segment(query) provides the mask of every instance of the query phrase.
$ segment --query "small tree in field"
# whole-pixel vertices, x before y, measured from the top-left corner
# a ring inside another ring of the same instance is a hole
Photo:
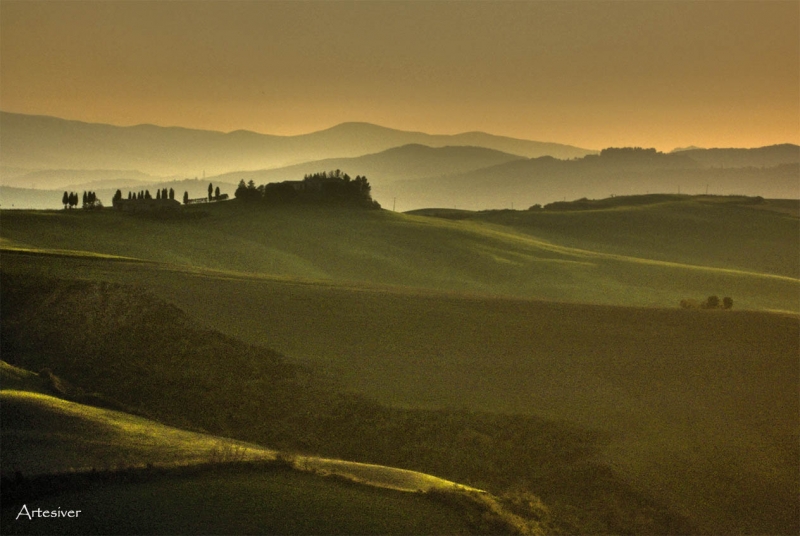
[[[183,202],[184,204],[188,204],[189,202],[189,198],[188,191],[185,191],[183,198]]]
[[[703,305],[703,308],[708,309],[714,309],[719,308],[720,304],[720,300],[719,300],[718,296],[714,295],[708,297],[706,301]]]
[[[70,204],[70,201],[68,193],[66,191],[63,193],[62,200],[62,205],[63,203],[65,209],[67,209]]]
[[[726,309],[731,309],[733,305],[733,301],[732,298],[728,297],[724,297],[723,300],[723,308]]]

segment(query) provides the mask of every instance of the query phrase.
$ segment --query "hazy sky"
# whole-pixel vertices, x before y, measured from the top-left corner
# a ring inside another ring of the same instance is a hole
[[[799,1],[543,2],[192,2],[58,2],[1,0],[0,5],[0,110],[126,125],[148,123],[228,131],[242,129],[275,134],[300,134],[348,121],[365,121],[402,129],[446,133],[480,130],[497,134],[597,148],[634,144],[668,150],[678,146],[757,146],[785,142],[800,143],[800,5]]]

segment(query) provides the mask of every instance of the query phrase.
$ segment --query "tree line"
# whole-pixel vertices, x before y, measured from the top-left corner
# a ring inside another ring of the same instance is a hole
[[[80,199],[77,192],[70,192],[64,191],[62,198],[62,203],[65,209],[71,209],[75,207],[82,201],[82,209],[99,209],[103,207],[102,203],[93,191],[84,191]]]
[[[143,190],[138,192],[129,191],[127,197],[128,200],[142,200],[146,199],[149,200],[153,198],[149,190]],[[174,200],[175,193],[173,188],[164,188],[156,191],[156,199],[167,199]],[[113,197],[113,201],[123,200],[123,193],[118,189]]]
[[[305,175],[302,181],[287,181],[272,183],[257,186],[252,179],[248,182],[240,181],[234,195],[238,199],[246,202],[270,204],[302,203],[323,204],[341,204],[361,206],[371,208],[380,208],[379,204],[371,198],[371,187],[366,176],[358,176],[354,178],[338,169]]]

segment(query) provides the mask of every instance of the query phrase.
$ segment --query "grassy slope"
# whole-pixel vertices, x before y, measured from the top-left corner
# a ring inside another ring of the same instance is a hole
[[[273,460],[277,452],[254,444],[216,436],[182,430],[129,414],[75,403],[41,393],[4,388],[0,393],[3,408],[2,419],[2,469],[7,473],[19,470],[27,476],[68,471],[102,470],[151,464],[166,465],[251,460]],[[455,483],[426,474],[390,467],[308,456],[290,456],[299,467],[312,471],[322,471],[376,487],[406,491],[466,488]],[[22,371],[3,362],[3,384],[7,385],[7,369],[12,369],[14,375]]]
[[[797,368],[800,334],[796,316],[743,311],[694,311],[625,308],[446,295],[430,292],[355,288],[165,270],[149,264],[53,257],[49,262],[7,254],[4,258],[4,270],[80,273],[88,279],[109,278],[141,284],[189,311],[208,325],[251,342],[265,343],[288,355],[328,365],[343,377],[349,386],[385,402],[414,407],[459,407],[544,416],[598,429],[612,439],[604,452],[607,460],[637,486],[666,500],[707,532],[779,532],[798,525],[794,496],[797,486],[798,391],[800,387]]]
[[[645,204],[609,206],[606,210],[550,211],[500,211],[468,214],[469,219],[501,225],[562,245],[614,254],[690,264],[768,273],[800,278],[800,242],[797,238],[800,227],[797,217],[778,212],[759,212],[773,205],[782,207],[781,201],[766,201],[762,206],[736,202],[742,198],[727,198],[675,196],[643,196],[626,200],[631,203],[640,200]]]
[[[30,508],[54,508],[55,503],[83,509],[84,519],[75,520],[13,521],[22,503],[15,500],[3,500],[2,528],[4,534],[128,534],[132,533],[177,534],[236,534],[259,533],[306,534],[413,534],[468,533],[471,529],[460,511],[420,496],[391,493],[386,489],[403,491],[461,489],[457,484],[424,474],[387,467],[302,456],[294,462],[307,471],[322,471],[373,486],[352,486],[340,480],[320,479],[294,471],[272,472],[253,467],[244,474],[197,474],[189,478],[173,471],[154,481],[105,485],[96,482],[86,491],[69,491],[53,496],[23,501]],[[2,466],[4,475],[19,471],[26,476],[77,470],[126,468],[148,464],[164,465],[275,459],[276,452],[252,444],[180,430],[124,413],[83,405],[35,392],[7,389],[11,386],[42,389],[41,377],[1,362],[4,389],[0,393],[2,405]]]
[[[0,393],[3,406],[2,421],[2,467],[4,472],[22,471],[25,476],[73,470],[105,469],[153,464],[194,463],[212,461],[224,452],[234,451],[247,458],[272,459],[275,452],[253,445],[168,427],[146,419],[119,412],[83,405],[42,394],[4,389]]]
[[[386,212],[290,207],[246,211],[232,202],[209,207],[209,217],[174,221],[155,221],[112,213],[4,212],[1,234],[6,243],[37,248],[84,250],[202,268],[357,283],[401,285],[444,290],[610,304],[673,306],[686,297],[702,298],[711,294],[732,296],[737,307],[799,311],[796,244],[797,218],[727,206],[711,216],[695,208],[692,220],[682,205],[656,209],[645,224],[631,215],[636,209],[611,211],[590,217],[568,214],[546,221],[514,221],[502,226],[479,221],[452,221]],[[675,246],[680,217],[696,223],[698,230],[686,246]],[[732,245],[738,232],[747,239],[738,248]],[[598,239],[608,227],[608,236],[621,236],[619,240]],[[717,261],[719,251],[729,252]]]
[[[397,493],[291,471],[278,472],[253,468],[242,474],[210,473],[183,476],[179,473],[142,482],[102,484],[97,482],[82,491],[64,491],[57,496],[25,501],[29,509],[62,507],[82,510],[83,518],[64,520],[14,520],[22,504],[10,500],[3,503],[2,522],[3,534],[241,534],[264,533],[299,534],[463,534],[471,532],[462,512],[419,495]],[[3,469],[21,468],[28,477],[38,469],[64,471],[65,465],[90,464],[94,467],[154,463],[223,461],[228,448],[235,447],[234,455],[248,459],[271,457],[273,452],[238,442],[182,431],[131,416],[58,400],[47,396],[17,391],[3,391]],[[396,488],[398,470],[382,467],[380,473],[373,467],[373,481]],[[311,461],[302,466],[350,476],[354,464],[340,462],[331,472],[330,462],[319,468]],[[453,485],[439,480],[438,486]]]
[[[553,524],[570,533],[647,532],[686,532],[691,523],[645,491],[634,489],[599,457],[605,441],[602,434],[537,417],[455,411],[406,410],[383,407],[369,400],[332,391],[319,377],[283,363],[269,352],[194,326],[180,311],[140,291],[145,286],[170,299],[169,285],[184,289],[201,300],[216,299],[202,289],[229,280],[200,277],[201,287],[184,287],[193,278],[184,273],[162,271],[152,265],[117,261],[43,257],[38,267],[53,276],[62,270],[83,275],[89,282],[32,278],[33,266],[8,263],[16,255],[4,255],[2,292],[3,348],[5,358],[37,371],[46,365],[64,379],[155,415],[167,423],[183,423],[266,445],[421,471],[502,494],[521,491],[547,495],[546,506],[553,509]],[[112,276],[128,280],[132,276],[140,277],[140,288],[95,282]],[[360,467],[356,477],[371,481],[374,468]]]

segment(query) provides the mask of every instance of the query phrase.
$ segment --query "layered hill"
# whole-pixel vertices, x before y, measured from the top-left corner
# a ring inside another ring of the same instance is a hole
[[[253,180],[257,184],[294,180],[319,171],[340,169],[345,170],[352,176],[361,175],[367,176],[376,190],[394,181],[417,179],[449,173],[460,173],[525,159],[524,157],[478,146],[460,146],[434,147],[418,144],[411,144],[360,157],[319,160],[277,169],[230,173],[217,176],[215,180],[231,183]]]
[[[46,116],[35,116],[0,112],[0,144],[3,148],[3,165],[19,176],[20,170],[37,171],[45,169],[132,170],[157,175],[199,176],[204,170],[210,175],[242,170],[264,169],[329,158],[355,157],[409,144],[421,144],[433,147],[452,146],[478,146],[528,157],[548,155],[564,158],[582,156],[593,151],[563,145],[515,139],[480,133],[440,135],[401,131],[364,123],[347,123],[318,132],[295,136],[274,136],[245,131],[227,133],[148,125],[125,127],[65,120]]]
[[[778,198],[800,198],[800,147],[787,145],[758,149],[720,150],[720,156],[713,150],[686,151],[666,154],[645,151],[614,153],[605,151],[599,156],[592,155],[576,160],[565,161],[547,157],[515,161],[466,172],[396,182],[382,190],[383,195],[394,197],[403,202],[403,210],[430,207],[455,208],[473,210],[508,208],[526,208],[533,205],[580,198],[604,198],[613,195],[639,195],[651,193],[676,193],[728,195],[732,194]],[[719,161],[737,164],[724,167],[715,164]]]

